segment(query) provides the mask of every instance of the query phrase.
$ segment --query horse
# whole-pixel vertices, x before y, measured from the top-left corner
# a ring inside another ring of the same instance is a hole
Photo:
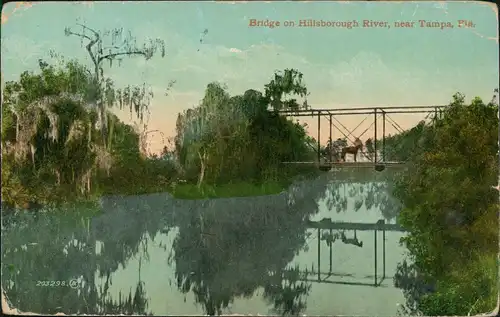
[[[354,162],[356,162],[356,159],[358,151],[363,148],[363,144],[361,140],[359,138],[355,138],[357,139],[354,142],[354,146],[345,147],[342,149],[341,156],[342,159],[345,163],[346,159],[345,161],[346,154],[353,154],[354,158]]]

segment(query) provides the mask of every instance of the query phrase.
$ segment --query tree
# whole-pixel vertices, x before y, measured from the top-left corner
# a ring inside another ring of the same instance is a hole
[[[253,89],[246,90],[243,95],[231,96],[227,93],[226,88],[217,83],[210,83],[205,90],[205,95],[200,105],[179,115],[177,119],[175,145],[179,161],[187,174],[197,173],[199,187],[205,179],[212,183],[246,179],[254,181],[278,179],[279,170],[283,170],[282,161],[300,160],[311,155],[311,150],[308,145],[308,139],[304,127],[287,119],[275,111],[284,106],[298,109],[299,105],[294,99],[288,100],[283,98],[291,94],[306,95],[307,89],[303,86],[301,73],[295,70],[286,70],[282,73],[278,71],[269,84],[265,86],[265,94]]]
[[[71,182],[78,185],[83,192],[88,191],[90,170],[97,164],[104,168],[109,168],[110,160],[109,153],[95,144],[94,126],[95,118],[94,113],[85,107],[86,90],[84,84],[87,79],[84,68],[74,62],[68,62],[64,69],[58,69],[40,61],[40,74],[24,72],[18,82],[8,82],[3,94],[4,106],[2,110],[3,114],[2,149],[3,162],[17,177],[25,190],[26,198],[43,199],[50,196],[50,187],[39,185],[42,179],[48,181],[53,179],[53,185],[58,186]],[[37,195],[29,190],[42,189]],[[2,188],[2,192],[11,191],[7,188]]]
[[[142,120],[143,116],[149,105],[149,98],[153,97],[152,92],[148,91],[145,85],[132,87],[128,86],[121,90],[115,90],[112,81],[104,75],[103,62],[108,61],[111,68],[115,60],[120,63],[124,57],[141,56],[148,60],[152,58],[159,50],[161,57],[165,57],[165,45],[164,41],[159,39],[151,40],[146,44],[141,47],[137,45],[135,38],[128,32],[127,36],[123,37],[123,29],[114,29],[103,32],[99,32],[83,24],[77,24],[83,29],[79,32],[74,31],[68,27],[64,29],[67,36],[76,36],[81,38],[82,42],[86,41],[85,47],[91,59],[93,66],[92,79],[94,94],[94,101],[99,111],[99,119],[102,136],[102,140],[107,141],[108,131],[106,116],[106,108],[117,102],[120,107],[127,106],[130,108],[130,112],[135,111],[136,115]],[[109,44],[104,42],[104,38],[112,36]]]
[[[287,99],[282,98],[291,95],[296,95],[305,98],[308,94],[307,88],[303,82],[303,74],[295,69],[286,69],[281,72],[275,72],[274,77],[269,83],[265,85],[265,98],[271,108],[276,111],[284,109],[296,110],[307,106],[306,99],[302,105],[300,105],[295,98]]]
[[[101,191],[124,191],[133,192],[134,186],[140,190],[158,188],[159,184],[166,185],[159,178],[168,178],[175,174],[175,168],[172,162],[149,161],[141,156],[142,144],[148,131],[137,133],[134,128],[121,122],[114,114],[108,113],[106,117],[110,131],[107,142],[108,147],[103,146],[102,136],[97,128],[98,115],[97,109],[87,102],[92,96],[92,78],[86,68],[74,61],[70,61],[58,67],[39,61],[40,73],[26,72],[22,73],[18,81],[7,82],[3,91],[2,126],[2,202],[14,204],[20,207],[27,207],[34,203],[39,204],[63,203],[69,200],[96,194]]]

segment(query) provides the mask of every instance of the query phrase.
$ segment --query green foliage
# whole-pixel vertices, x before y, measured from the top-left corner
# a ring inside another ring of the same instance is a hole
[[[414,155],[413,151],[417,150],[422,151],[422,143],[423,135],[432,129],[432,127],[426,126],[425,122],[423,121],[411,129],[395,135],[386,137],[385,144],[385,161],[408,161]],[[372,140],[370,138],[370,142],[367,141],[366,148],[370,154],[374,151]],[[381,140],[376,140],[378,149],[382,148]]]
[[[134,189],[141,192],[167,187],[165,180],[159,176],[173,177],[175,169],[171,163],[159,160],[149,160],[142,157],[140,151],[139,137],[132,127],[124,124],[114,114],[108,114],[107,119],[110,132],[105,146],[97,127],[98,115],[97,110],[92,102],[95,98],[92,78],[84,67],[73,61],[68,62],[62,67],[54,67],[40,60],[40,73],[23,72],[18,81],[7,83],[3,92],[2,125],[2,202],[14,206],[28,208],[33,205],[57,204],[112,192],[134,193]]]
[[[295,70],[286,70],[282,73],[276,73],[274,78],[265,88],[265,94],[250,89],[240,96],[230,96],[224,87],[217,83],[212,83],[207,86],[204,98],[199,106],[188,110],[178,116],[176,127],[177,133],[175,143],[179,162],[184,170],[186,180],[193,181],[197,179],[200,186],[204,182],[215,184],[237,181],[248,181],[255,182],[278,181],[298,172],[287,168],[281,163],[287,161],[309,161],[315,156],[308,144],[309,139],[303,126],[267,109],[276,109],[294,103],[298,107],[295,101],[287,101],[282,98],[288,94],[306,95],[307,91],[302,82],[302,74]]]
[[[365,143],[365,147],[367,152],[370,157],[373,156],[374,152],[375,152],[374,143],[372,139],[370,137]]]
[[[498,192],[492,188],[498,181],[498,124],[497,107],[492,104],[485,104],[477,97],[469,104],[465,104],[463,95],[457,94],[441,118],[430,125],[422,123],[404,135],[400,136],[399,150],[407,149],[400,154],[400,159],[408,158],[411,166],[401,178],[395,188],[394,194],[405,206],[399,216],[399,223],[410,232],[402,241],[408,249],[418,277],[425,285],[433,285],[434,292],[407,292],[407,296],[418,296],[412,300],[415,304],[411,309],[420,311],[425,315],[465,315],[475,302],[481,303],[474,307],[494,307],[496,294],[491,293],[497,280],[496,271],[484,265],[491,265],[492,261],[481,260],[495,257],[498,250]]]
[[[273,78],[269,83],[265,85],[265,100],[273,110],[292,109],[299,109],[301,106],[297,103],[296,99],[283,99],[284,96],[290,94],[296,95],[302,97],[306,97],[308,94],[307,88],[303,82],[303,74],[294,69],[285,69],[284,71],[275,73]]]
[[[18,82],[7,82],[3,96],[4,100],[3,113],[7,115],[2,118],[2,143],[3,167],[13,172],[19,180],[20,189],[18,198],[10,196],[10,203],[15,202],[22,205],[27,203],[26,198],[33,197],[39,202],[53,192],[55,183],[59,186],[83,177],[95,158],[95,152],[87,145],[93,137],[92,123],[93,117],[91,111],[87,111],[81,102],[86,96],[86,90],[85,85],[76,84],[86,80],[85,73],[82,67],[72,62],[66,64],[64,69],[57,69],[40,61],[40,74],[24,72]],[[7,183],[1,180],[7,187],[2,186],[2,191],[8,195],[13,193]]]
[[[498,293],[497,272],[497,257],[494,255],[485,256],[477,253],[467,266],[452,271],[451,275],[448,279],[437,282],[435,294],[425,294],[420,303],[420,310],[425,312],[427,316],[442,316],[444,311],[448,315],[476,315],[493,311],[496,305]]]
[[[146,89],[117,89],[109,78],[97,83],[93,73],[75,61],[64,62],[58,67],[39,60],[39,73],[24,72],[17,81],[6,83],[3,96],[2,119],[3,168],[2,186],[3,202],[18,207],[28,208],[33,205],[61,204],[107,194],[140,194],[149,192],[172,190],[178,172],[176,163],[170,159],[145,157],[143,135],[130,126],[123,123],[113,113],[107,113],[103,124],[102,106],[137,104],[143,101]],[[306,96],[307,90],[302,82],[302,74],[294,69],[278,73],[265,88],[265,95],[255,90],[247,90],[242,96],[230,96],[220,84],[212,83],[207,86],[205,96],[200,105],[179,116],[175,143],[177,160],[183,171],[183,177],[191,183],[198,182],[198,191],[191,193],[196,197],[204,197],[214,190],[216,184],[246,182],[244,193],[217,189],[218,194],[226,196],[230,192],[235,195],[265,194],[279,192],[282,188],[273,185],[263,186],[264,181],[285,186],[290,182],[283,182],[301,171],[284,167],[280,162],[310,160],[313,156],[304,127],[268,110],[286,107],[299,107],[294,99],[284,99],[290,95]],[[106,126],[108,133],[101,133],[102,126]],[[202,183],[207,183],[208,188],[201,188]]]

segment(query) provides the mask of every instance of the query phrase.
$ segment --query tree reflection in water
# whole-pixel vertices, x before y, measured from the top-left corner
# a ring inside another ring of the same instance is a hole
[[[307,274],[299,274],[300,268],[297,266],[292,269],[280,274],[275,274],[271,276],[270,281],[275,280],[275,283],[266,283],[264,290],[264,297],[274,304],[274,308],[276,313],[284,315],[298,315],[306,309],[306,297],[309,293],[311,289],[311,284],[302,280],[307,280]]]
[[[295,186],[287,193],[279,196],[257,197],[247,199],[239,198],[232,202],[219,200],[206,203],[206,207],[194,208],[189,217],[179,222],[179,234],[174,241],[172,259],[175,264],[178,287],[183,293],[193,292],[198,303],[202,304],[207,314],[213,315],[222,313],[236,297],[251,297],[259,288],[264,290],[264,298],[274,305],[276,312],[296,315],[306,308],[304,297],[308,294],[311,285],[299,281],[299,274],[290,274],[296,270],[286,270],[287,266],[306,244],[306,219],[318,211],[318,198],[326,188],[326,182],[316,181]]]
[[[390,184],[369,183],[371,176],[366,173],[366,183],[342,185],[335,173],[326,173],[316,180],[299,182],[280,195],[256,197],[191,201],[176,200],[163,194],[128,197],[111,197],[103,200],[101,207],[106,212],[93,218],[81,214],[82,210],[68,210],[63,213],[19,214],[4,217],[2,225],[2,285],[11,306],[20,310],[46,314],[61,312],[68,314],[148,314],[147,285],[141,282],[134,286],[135,290],[115,296],[109,294],[113,274],[141,250],[147,261],[147,243],[157,234],[176,227],[178,233],[173,242],[171,260],[175,265],[175,273],[179,290],[184,293],[192,292],[207,314],[220,314],[238,297],[247,298],[260,291],[277,314],[296,315],[306,310],[306,299],[311,288],[298,267],[290,268],[290,263],[300,251],[306,249],[306,220],[318,212],[318,201],[326,202],[327,209],[348,212],[376,206],[385,211],[388,217],[393,217],[398,207],[386,195]],[[68,281],[77,277],[81,282],[79,289],[36,287],[37,280],[53,280]],[[101,278],[103,285],[97,285],[96,278]]]
[[[391,167],[382,172],[366,171],[361,171],[355,168],[350,169],[346,168],[331,172],[328,177],[331,181],[328,186],[327,190],[322,193],[321,199],[324,199],[326,205],[329,210],[335,210],[339,213],[342,212],[359,211],[363,206],[368,210],[375,208],[379,210],[383,217],[387,220],[394,219],[400,211],[401,205],[391,194],[393,190],[394,180],[403,169]],[[348,204],[348,200],[355,202],[352,206]]]
[[[129,229],[126,243],[115,239],[105,231],[91,230],[90,219],[85,216],[77,216],[77,211],[68,211],[68,213],[55,216],[48,214],[20,214],[3,219],[2,242],[2,286],[10,307],[25,312],[32,312],[44,314],[54,314],[60,312],[67,314],[147,314],[148,301],[144,289],[143,283],[139,282],[134,291],[127,294],[120,294],[118,299],[114,300],[109,296],[108,291],[111,281],[111,274],[132,255],[136,252],[142,236],[142,232]],[[58,286],[37,286],[37,281],[68,281],[78,279],[78,288]],[[105,281],[102,287],[96,285],[96,271]],[[98,240],[106,251],[98,254],[96,247]]]

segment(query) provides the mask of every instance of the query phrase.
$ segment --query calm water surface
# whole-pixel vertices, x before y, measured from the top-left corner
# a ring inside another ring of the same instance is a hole
[[[320,230],[318,255],[318,229],[313,228],[315,222],[375,223],[381,219],[394,224],[399,206],[389,195],[391,185],[383,174],[363,170],[362,174],[328,173],[313,181],[298,182],[280,195],[257,197],[191,201],[173,199],[167,193],[130,197],[107,197],[101,201],[102,214],[91,218],[78,211],[69,211],[62,215],[44,213],[4,217],[2,235],[2,286],[12,306],[21,310],[48,314],[57,312],[74,313],[174,314],[216,314],[221,313],[309,315],[332,314],[389,316],[397,313],[397,304],[404,302],[402,292],[393,286],[392,278],[405,250],[398,244],[403,232],[385,231],[385,279],[383,269],[383,233],[377,233],[377,287],[375,287],[375,254],[374,231],[356,230],[356,236],[362,247],[342,242],[342,232],[347,239],[354,238],[354,231],[337,228]],[[43,286],[43,281],[56,281],[53,286]],[[71,281],[72,286],[55,286]]]

